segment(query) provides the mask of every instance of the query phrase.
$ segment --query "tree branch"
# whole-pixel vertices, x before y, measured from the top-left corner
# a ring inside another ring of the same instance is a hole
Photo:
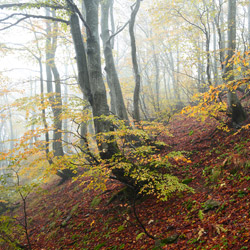
[[[41,15],[36,15],[20,13],[15,13],[5,18],[1,19],[0,18],[0,22],[5,21],[16,16],[23,16],[22,18],[18,20],[14,23],[11,24],[5,27],[0,29],[0,31],[5,30],[16,25],[22,21],[29,18],[37,18],[50,20],[58,22],[60,22],[64,23],[68,25],[69,23],[70,22],[63,19],[52,17],[45,16]]]
[[[175,9],[174,9],[179,15],[179,16],[185,20],[186,22],[195,27],[199,29],[205,34],[205,32],[200,26],[195,24],[196,23],[193,23],[190,21],[184,16],[182,14],[179,10]]]
[[[107,42],[106,43],[110,42],[112,38],[119,34],[120,32],[124,30],[124,28],[128,25],[130,21],[128,21],[122,26],[124,27],[122,27],[118,30],[116,31],[118,32],[116,32],[110,36]]]
[[[56,10],[57,9],[61,9],[68,10],[65,6],[57,5],[42,3],[15,3],[13,4],[4,4],[0,5],[0,9],[5,9],[16,8],[23,9],[28,7],[31,8],[36,8],[38,9],[42,7],[46,7],[51,8]]]
[[[80,11],[76,5],[72,0],[66,0],[66,1],[70,7],[71,11],[72,11],[78,14],[79,17],[83,23],[90,35],[91,37],[92,35],[92,34],[91,30],[89,26],[83,17]]]

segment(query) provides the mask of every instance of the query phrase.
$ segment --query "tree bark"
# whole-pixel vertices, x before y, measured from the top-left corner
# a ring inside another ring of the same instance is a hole
[[[88,24],[89,30],[87,30],[87,53],[89,76],[91,91],[93,99],[92,105],[92,109],[94,118],[94,122],[96,133],[97,134],[110,131],[111,125],[109,121],[106,121],[100,118],[100,116],[107,116],[110,114],[108,105],[107,100],[106,91],[102,75],[101,61],[100,52],[99,37],[98,20],[99,0],[84,0],[86,12],[86,23]],[[112,155],[118,152],[117,146],[115,143],[103,142],[98,143],[98,144],[101,157],[106,159],[112,157]]]
[[[134,28],[136,16],[139,10],[141,0],[137,0],[134,9],[132,10],[131,17],[129,24],[129,31],[131,43],[131,51],[133,67],[135,79],[135,86],[133,100],[133,107],[134,105],[133,116],[134,120],[138,122],[140,121],[140,115],[139,102],[140,88],[141,80],[138,65],[137,61],[136,48],[136,43],[135,39]]]
[[[9,116],[8,118],[9,122],[10,138],[9,137],[10,141],[10,150],[13,150],[14,148],[14,132],[13,128],[12,115],[11,109],[9,103],[7,94],[5,94],[4,97],[5,97],[5,101],[7,105],[8,114]]]
[[[233,62],[230,62],[230,60],[233,56],[235,52],[236,46],[236,0],[228,0],[228,53],[227,51],[228,56],[226,61],[226,65],[224,74],[224,78],[228,84],[235,80],[234,79],[233,70]],[[235,91],[229,88],[228,93],[228,110],[232,117],[232,122],[238,124],[242,123],[246,118],[246,114],[239,100]]]
[[[248,40],[248,47],[250,47],[250,0],[248,0],[248,38],[247,36]]]
[[[113,56],[110,36],[109,31],[109,24],[108,26],[109,21],[110,5],[111,7],[112,0],[105,0],[107,1],[103,1],[101,6],[102,11],[101,26],[102,33],[101,35],[103,43],[104,53],[106,65],[105,70],[106,71],[109,84],[110,85],[111,97],[114,98],[115,106],[116,113],[120,119],[125,120],[128,126],[128,117],[125,105],[119,80],[118,75],[116,70]]]
[[[77,14],[73,13],[72,13],[70,17],[70,25],[73,42],[75,49],[76,54],[76,58],[78,73],[78,83],[85,97],[92,107],[93,103],[93,97],[91,91],[87,61],[84,43],[82,38],[80,26],[79,21]]]
[[[48,126],[46,118],[46,113],[45,109],[46,108],[42,108],[42,119],[44,127],[45,132],[45,144],[46,142],[45,148],[46,156],[49,163],[50,164],[52,164],[53,163],[49,155],[49,139]],[[41,58],[38,58],[39,67],[40,79],[40,83],[41,101],[41,106],[43,107],[44,105],[44,93],[43,74],[43,70]]]
[[[49,98],[53,114],[53,123],[54,127],[53,132],[53,141],[52,145],[53,151],[55,157],[60,157],[64,156],[62,141],[62,118],[61,120],[62,108],[61,85],[59,72],[55,63],[55,57],[57,46],[57,40],[58,24],[55,22],[52,30],[51,25],[48,21],[47,23],[46,30],[47,34],[46,43],[46,62],[47,84],[47,90],[50,95]],[[63,181],[72,177],[74,175],[70,169],[65,169],[57,171],[57,175],[61,177]],[[55,83],[55,92],[53,91],[52,78],[52,73]],[[50,16],[50,11],[46,8],[46,16]],[[53,17],[55,14],[53,11],[52,13]]]

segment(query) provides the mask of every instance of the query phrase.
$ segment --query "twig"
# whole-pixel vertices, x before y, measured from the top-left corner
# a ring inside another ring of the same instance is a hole
[[[135,190],[134,189],[135,194],[134,192],[134,198],[132,206],[134,215],[138,223],[139,223],[143,230],[146,235],[150,238],[154,240],[158,239],[152,235],[148,232],[146,228],[140,220],[136,210],[136,203],[137,195]]]

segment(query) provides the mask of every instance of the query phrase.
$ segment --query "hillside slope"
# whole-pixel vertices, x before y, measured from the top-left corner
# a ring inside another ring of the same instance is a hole
[[[250,249],[250,129],[243,129],[237,132],[233,129],[229,133],[217,130],[215,122],[211,120],[204,123],[200,123],[191,118],[183,116],[176,116],[169,125],[169,129],[174,137],[160,138],[168,145],[162,151],[162,156],[172,151],[182,151],[190,161],[176,160],[173,174],[184,180],[189,185],[194,188],[194,193],[176,194],[166,202],[159,202],[153,197],[148,197],[136,202],[136,213],[140,222],[135,217],[133,208],[127,199],[117,199],[109,204],[108,202],[114,193],[123,188],[121,184],[111,180],[108,184],[108,191],[101,193],[94,191],[82,192],[84,187],[75,182],[69,181],[57,187],[58,179],[42,187],[44,192],[31,195],[28,201],[29,232],[33,249],[41,250],[60,249],[84,249],[88,250],[109,249],[124,249],[128,250],[143,249],[159,249],[159,240],[153,240],[146,235],[140,223],[145,227],[148,233],[156,238],[165,239],[170,236],[179,237],[173,244],[162,244],[162,249]],[[22,218],[21,210],[14,211]]]

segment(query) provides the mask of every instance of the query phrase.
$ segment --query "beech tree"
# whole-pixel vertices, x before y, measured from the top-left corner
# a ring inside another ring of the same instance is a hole
[[[58,24],[59,23],[55,22],[52,30],[50,22],[46,22],[46,66],[47,86],[47,90],[50,95],[49,98],[54,117],[54,125],[55,127],[53,133],[53,148],[55,156],[63,156],[62,137],[62,120],[60,117],[62,113],[62,105],[61,90],[61,86],[60,75],[55,62],[55,57],[57,46],[58,28]],[[50,16],[50,12],[48,8],[46,8],[46,16]],[[53,89],[53,81],[55,84],[55,92]],[[54,10],[52,13],[54,17],[55,15]],[[51,77],[53,73],[53,78]]]
[[[110,20],[109,15],[111,8],[113,0],[109,0],[105,1],[102,1],[101,4],[102,15],[101,24],[101,31],[102,31],[101,35],[103,43],[103,47],[105,59],[106,67],[105,65],[105,70],[107,74],[107,82],[108,82],[111,94],[111,111],[114,104],[114,108],[115,114],[117,114],[119,118],[128,121],[128,117],[127,112],[124,101],[121,88],[119,78],[116,69],[113,56],[112,47],[112,41],[114,38],[115,33],[111,36],[110,37],[109,20]],[[122,31],[122,29],[118,31]]]
[[[139,10],[141,0],[137,0],[135,6],[132,7],[131,18],[129,24],[129,31],[131,43],[131,51],[133,67],[135,80],[135,86],[133,100],[133,109],[134,107],[133,113],[133,117],[137,122],[140,121],[140,117],[139,100],[140,91],[141,79],[138,66],[136,50],[136,43],[135,39],[134,28],[136,16]]]
[[[234,72],[233,74],[234,65],[232,61],[233,56],[236,50],[236,12],[237,8],[236,4],[236,0],[228,0],[228,43],[227,54],[226,65],[224,73],[224,79],[229,83],[228,98],[228,108],[230,113],[232,117],[232,121],[237,124],[239,124],[245,120],[246,118],[246,114],[243,108],[233,87],[234,79]]]
[[[41,18],[58,22],[62,22],[68,25],[69,23],[75,50],[78,73],[78,83],[85,97],[91,106],[94,118],[95,132],[97,135],[106,133],[112,130],[112,123],[104,118],[110,114],[104,82],[102,74],[101,57],[98,23],[99,19],[99,0],[84,0],[84,4],[86,12],[86,21],[83,17],[78,8],[73,1],[67,0],[65,6],[54,1],[51,3],[31,4],[33,3],[2,5],[0,8],[24,7],[37,8],[45,7],[54,10],[65,10],[70,16],[69,21],[59,17],[47,15],[35,15],[19,13],[13,15],[24,16],[23,19],[30,18]],[[59,118],[61,110],[60,85],[60,77],[54,61],[56,46],[56,37],[47,39],[47,65],[48,87],[49,93],[51,90],[51,70],[56,84],[56,88],[59,99],[57,101],[56,97],[51,98],[52,104],[52,108],[54,115],[57,133],[54,134],[58,136],[55,142],[61,142],[61,138],[60,129],[62,124]],[[109,159],[115,154],[119,152],[116,142],[112,140],[112,136],[107,134],[105,140],[97,140],[100,155],[102,159]],[[116,77],[114,89],[121,118],[127,121],[129,121],[125,111],[125,105],[120,109],[118,102],[122,103],[122,94],[119,86],[118,77]],[[123,170],[113,168],[112,172],[117,179],[127,183],[131,178],[127,176],[125,178]],[[87,34],[87,50],[84,45],[79,20],[80,18],[86,28]],[[111,73],[115,75],[115,69],[111,62],[107,61],[107,68]],[[57,143],[61,151],[53,144],[58,156],[63,156],[62,145]],[[70,171],[62,176],[70,174]],[[106,59],[110,60],[109,54]],[[48,24],[47,32],[50,28]],[[58,26],[54,25],[55,30]],[[57,104],[54,104],[55,99]],[[104,33],[107,31],[104,29]]]

